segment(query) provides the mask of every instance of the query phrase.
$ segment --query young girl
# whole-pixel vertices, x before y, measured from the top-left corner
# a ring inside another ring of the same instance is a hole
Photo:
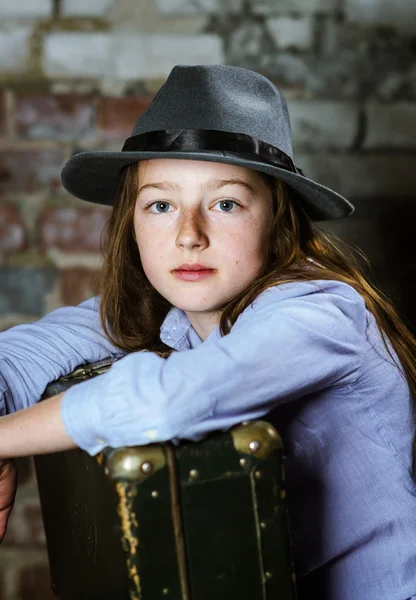
[[[148,110],[139,119],[122,152],[89,152],[75,155],[64,168],[62,178],[67,190],[85,200],[114,205],[108,228],[100,296],[73,308],[60,309],[31,326],[17,327],[0,336],[0,388],[7,413],[37,402],[46,384],[85,361],[96,361],[110,354],[121,357],[106,374],[73,387],[64,394],[0,419],[0,454],[2,458],[68,449],[78,445],[93,455],[105,447],[184,439],[198,440],[211,431],[266,415],[281,433],[285,445],[288,495],[298,579],[310,595],[312,582],[319,582],[318,597],[340,600],[406,600],[416,593],[416,496],[412,448],[415,423],[412,396],[416,390],[415,343],[388,301],[365,279],[348,249],[316,228],[312,220],[347,216],[353,208],[345,198],[305,177],[293,163],[289,122],[284,98],[269,80],[251,71],[226,66],[175,67]]]

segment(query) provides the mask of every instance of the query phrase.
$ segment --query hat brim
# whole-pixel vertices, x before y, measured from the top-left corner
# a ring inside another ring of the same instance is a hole
[[[62,171],[61,178],[64,188],[73,195],[83,200],[104,205],[112,205],[115,199],[122,171],[125,166],[141,160],[158,158],[196,160],[222,163],[245,167],[268,174],[280,179],[296,191],[306,211],[313,220],[326,220],[342,218],[351,214],[354,210],[354,206],[340,194],[302,175],[288,171],[268,163],[261,162],[230,152],[213,151],[199,152],[165,152],[145,151],[127,152],[105,151],[88,151],[76,154],[67,162]]]

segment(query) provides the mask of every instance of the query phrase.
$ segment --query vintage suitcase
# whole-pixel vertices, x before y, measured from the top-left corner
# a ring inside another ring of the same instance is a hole
[[[168,443],[115,449],[107,448],[94,458],[80,449],[35,457],[35,463],[49,555],[53,590],[60,600],[212,600],[294,600],[296,593],[291,557],[280,438],[275,429],[266,421],[252,421],[237,426],[225,433],[215,433],[199,443],[185,442],[175,445]],[[77,368],[72,374],[48,386],[43,397],[50,397],[87,378],[102,373],[112,365],[110,360]]]

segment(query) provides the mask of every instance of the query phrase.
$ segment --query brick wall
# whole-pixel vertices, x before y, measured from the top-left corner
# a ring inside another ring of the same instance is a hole
[[[235,0],[18,0],[0,0],[0,329],[33,320],[58,306],[77,303],[94,293],[100,260],[99,236],[109,210],[70,198],[60,186],[59,171],[74,150],[120,148],[133,125],[175,63],[226,63],[257,69],[276,81],[286,91],[292,120],[296,162],[307,174],[349,196],[357,205],[355,216],[344,222],[330,223],[328,227],[364,249],[372,259],[382,287],[398,299],[410,318],[414,317],[415,246],[413,229],[416,191],[416,4],[404,0]],[[20,460],[18,498],[6,539],[0,550],[0,600],[51,599],[47,561],[33,469],[29,460]]]

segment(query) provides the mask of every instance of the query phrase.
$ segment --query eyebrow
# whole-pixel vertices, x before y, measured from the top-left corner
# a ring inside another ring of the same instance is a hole
[[[140,187],[138,191],[138,196],[143,190],[147,189],[151,189],[168,190],[180,191],[181,187],[177,184],[175,184],[171,182],[165,181],[161,181],[163,182],[152,183],[146,184]]]
[[[204,184],[203,189],[214,191],[228,185],[238,185],[253,193],[254,189],[252,185],[245,181],[240,179],[224,179],[220,180],[209,180]],[[167,181],[161,181],[163,182],[158,182],[146,184],[139,188],[138,195],[145,189],[152,189],[180,191],[183,188],[178,184]]]
[[[250,192],[254,192],[254,189],[252,185],[245,181],[240,179],[232,178],[233,179],[215,180],[209,180],[204,187],[205,188],[211,190],[216,190],[227,185],[238,185],[243,187]]]

